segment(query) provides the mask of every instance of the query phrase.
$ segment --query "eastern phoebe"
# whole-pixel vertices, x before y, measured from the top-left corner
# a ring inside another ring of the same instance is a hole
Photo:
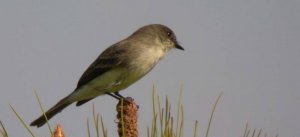
[[[87,69],[80,78],[76,88],[73,92],[61,100],[54,106],[45,113],[48,120],[66,107],[77,101],[76,106],[79,106],[87,102],[100,95],[108,94],[118,99],[123,98],[119,93],[119,91],[125,89],[148,73],[165,55],[170,49],[175,48],[185,50],[178,43],[175,35],[171,29],[166,26],[158,24],[152,24],[143,27],[134,32],[134,33],[125,39],[109,47],[103,52],[98,57]],[[40,127],[46,123],[46,119],[43,114],[40,117],[32,122],[30,126],[35,126]]]

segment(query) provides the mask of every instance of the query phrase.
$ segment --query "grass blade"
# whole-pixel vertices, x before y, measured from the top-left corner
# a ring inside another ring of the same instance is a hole
[[[198,126],[198,121],[195,121],[194,136],[194,137],[198,136],[196,135]]]
[[[90,128],[89,123],[89,119],[87,117],[87,127],[88,137],[91,137]]]
[[[216,109],[216,107],[222,95],[222,92],[221,92],[218,97],[215,103],[211,113],[208,125],[206,132],[206,137],[208,137],[210,128],[211,126],[213,116]]]
[[[178,133],[179,129],[178,131],[179,125],[179,116],[180,112],[178,111],[180,111],[181,101],[183,89],[182,85],[180,91],[178,98],[177,110],[176,123],[176,134],[175,132],[176,137],[178,137]]]
[[[104,127],[104,124],[102,116],[101,115],[100,120],[103,134],[103,137],[107,137],[107,131]]]
[[[48,121],[48,119],[43,108],[40,100],[38,95],[36,91],[34,91],[34,93],[37,99],[41,110],[46,120],[46,122],[48,129],[51,134],[52,137],[53,135],[53,133],[50,125]]]
[[[24,121],[16,111],[9,103],[10,108],[12,109],[14,113],[20,121],[22,124],[27,130],[31,135],[33,137],[35,137],[33,133],[30,129],[26,124]]]
[[[8,135],[7,132],[3,124],[2,121],[0,121],[1,126],[2,130],[0,130],[0,131],[3,137],[8,137]],[[3,130],[3,131],[2,131]]]

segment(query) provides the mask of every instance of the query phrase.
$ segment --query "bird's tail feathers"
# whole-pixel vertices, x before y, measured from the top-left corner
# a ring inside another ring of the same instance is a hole
[[[30,126],[35,126],[40,127],[44,125],[47,121],[48,120],[49,120],[58,113],[62,111],[62,110],[68,106],[74,102],[72,102],[68,101],[68,97],[70,96],[68,96],[59,101],[56,105],[51,108],[46,112],[45,111],[45,116],[44,114],[42,115],[31,123]],[[46,115],[47,119],[45,117]]]

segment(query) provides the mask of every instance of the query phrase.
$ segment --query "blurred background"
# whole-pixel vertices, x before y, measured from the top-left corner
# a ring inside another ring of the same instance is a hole
[[[10,137],[25,136],[30,136],[10,109],[9,104],[13,106],[28,124],[42,113],[33,92],[37,92],[45,109],[52,107],[56,102],[73,91],[81,75],[85,70],[104,49],[118,41],[127,37],[138,28],[148,24],[157,23],[166,25],[173,29],[185,51],[173,50],[145,77],[127,89],[122,91],[121,95],[133,97],[139,106],[139,120],[140,136],[146,136],[146,129],[152,119],[152,90],[153,84],[158,95],[163,99],[167,96],[173,107],[172,111],[176,112],[177,100],[181,86],[183,90],[184,122],[184,136],[193,136],[194,122],[199,121],[199,134],[204,135],[212,107],[219,93],[224,92],[214,116],[210,136],[239,137],[243,134],[246,122],[253,128],[262,128],[264,132],[271,136],[277,135],[291,137],[299,136],[300,94],[300,40],[300,2],[296,0],[254,0],[250,1],[232,0],[191,0],[187,1],[173,0],[162,1],[158,0],[147,1],[132,0],[128,1],[108,0],[41,0],[0,0],[0,81],[1,85],[0,98],[0,119],[4,124]],[[118,101],[108,96],[101,96],[80,107],[70,106],[50,120],[50,124],[54,126],[58,123],[62,124],[66,136],[87,136],[86,125],[86,119],[92,117],[92,104],[96,106],[96,111],[102,115],[109,137],[117,136],[115,120],[116,113],[115,106]],[[36,136],[49,136],[47,126],[40,128],[32,128]]]

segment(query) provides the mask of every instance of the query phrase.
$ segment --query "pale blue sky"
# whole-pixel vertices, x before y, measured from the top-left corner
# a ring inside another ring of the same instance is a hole
[[[166,25],[173,29],[185,51],[173,50],[158,64],[154,70],[141,80],[120,93],[124,95],[133,97],[139,105],[139,120],[140,136],[146,136],[146,127],[151,123],[151,91],[154,84],[159,95],[163,98],[167,95],[175,108],[180,86],[183,85],[183,101],[185,112],[185,136],[192,136],[195,120],[199,120],[202,137],[209,117],[212,106],[221,90],[224,93],[216,112],[211,130],[211,137],[240,137],[247,121],[252,128],[261,128],[270,135],[278,135],[284,137],[295,137],[300,135],[300,108],[300,72],[300,0],[294,0],[201,0],[186,1],[174,0],[161,1],[157,0],[145,2],[137,0],[124,1],[110,0],[101,1],[97,0],[1,0],[0,5],[0,60],[1,64],[0,81],[2,89],[0,99],[0,119],[5,125],[10,136],[15,137],[29,135],[11,111],[8,104],[12,104],[28,124],[41,114],[36,100],[32,91],[37,91],[45,108],[49,108],[59,100],[73,91],[81,74],[104,49],[127,36],[140,27],[152,23],[158,23]],[[115,113],[116,100],[108,96],[102,96],[80,107],[71,106],[53,118],[50,122],[53,126],[57,123],[62,123],[67,136],[81,137],[87,135],[85,125],[86,117],[92,117],[91,104],[95,104],[97,111],[101,113],[110,136],[116,136]],[[49,136],[47,126],[38,129],[34,127],[33,131],[39,136]]]

